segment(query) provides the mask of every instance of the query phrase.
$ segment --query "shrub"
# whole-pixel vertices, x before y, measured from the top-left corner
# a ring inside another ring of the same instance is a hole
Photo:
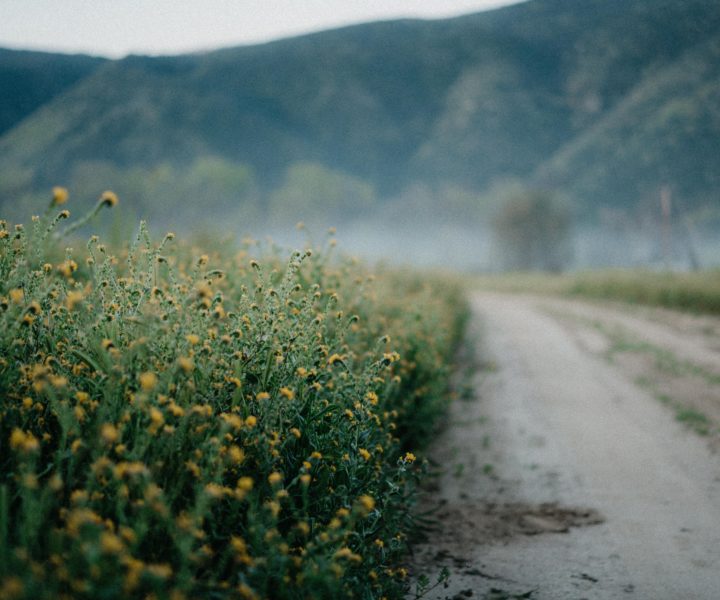
[[[253,259],[254,245],[203,253],[168,236],[154,244],[144,224],[129,249],[112,251],[93,236],[83,252],[60,248],[54,232],[64,218],[47,213],[30,227],[0,225],[0,542],[0,597],[13,598],[252,598],[403,597],[405,570],[399,565],[406,546],[415,481],[422,470],[413,450],[446,402],[450,361],[465,313],[458,288],[445,281],[425,281],[415,274],[382,273],[376,280],[361,264],[332,256],[331,250],[294,252],[285,264],[275,251]]]

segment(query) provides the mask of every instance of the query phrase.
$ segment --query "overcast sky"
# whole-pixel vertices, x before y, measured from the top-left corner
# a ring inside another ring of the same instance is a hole
[[[354,23],[402,17],[440,18],[478,11],[514,3],[519,0],[149,0],[0,0],[0,47],[27,48],[66,52],[82,52],[118,57],[131,53],[168,54],[252,43]]]

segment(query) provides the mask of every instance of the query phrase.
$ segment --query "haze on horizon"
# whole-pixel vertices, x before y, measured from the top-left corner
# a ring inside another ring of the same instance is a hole
[[[522,0],[444,0],[437,2],[422,0],[366,0],[362,2],[343,2],[323,0],[275,0],[271,2],[240,0],[152,0],[92,0],[3,0],[0,4],[0,47],[71,53],[86,53],[116,58],[131,54],[175,54],[255,43],[363,22],[401,18],[447,18],[517,3]]]

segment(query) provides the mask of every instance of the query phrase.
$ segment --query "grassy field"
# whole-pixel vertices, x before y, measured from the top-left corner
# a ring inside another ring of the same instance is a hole
[[[154,242],[143,223],[135,240],[127,248],[109,248],[95,237],[79,245],[58,190],[47,213],[27,226],[0,224],[0,547],[0,597],[9,599],[104,598],[401,598],[408,584],[402,564],[416,483],[424,468],[417,449],[448,402],[451,360],[466,316],[462,290],[451,281],[395,271],[371,273],[358,262],[335,256],[330,238],[323,248],[285,254],[253,244],[199,248],[168,235]],[[93,212],[115,205],[115,195],[105,194]]]
[[[616,300],[710,314],[720,314],[720,271],[716,270],[683,273],[636,270],[603,270],[598,271],[563,274],[522,273],[506,275],[477,277],[473,283],[480,287],[502,291],[547,293]]]

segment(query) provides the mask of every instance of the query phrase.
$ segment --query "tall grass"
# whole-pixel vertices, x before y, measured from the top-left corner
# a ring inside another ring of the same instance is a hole
[[[609,299],[645,305],[657,306],[701,313],[720,314],[720,270],[709,270],[698,272],[660,272],[634,269],[630,270],[603,270],[564,274],[524,273],[476,277],[474,283],[479,287],[501,291],[570,295],[593,298]]]
[[[720,271],[710,271],[690,273],[636,271],[614,271],[580,274],[569,278],[568,293],[591,297],[606,298],[644,304],[704,313],[720,314]]]
[[[27,228],[0,223],[0,549],[0,597],[31,599],[80,598],[354,598],[403,597],[406,573],[402,567],[415,483],[423,470],[414,453],[447,401],[450,361],[462,327],[465,310],[459,288],[449,282],[389,271],[374,275],[357,262],[333,256],[332,246],[292,253],[286,260],[277,252],[258,253],[256,245],[203,252],[168,235],[154,242],[143,223],[129,248],[108,248],[95,236],[82,248],[56,234],[67,215],[50,211]]]

